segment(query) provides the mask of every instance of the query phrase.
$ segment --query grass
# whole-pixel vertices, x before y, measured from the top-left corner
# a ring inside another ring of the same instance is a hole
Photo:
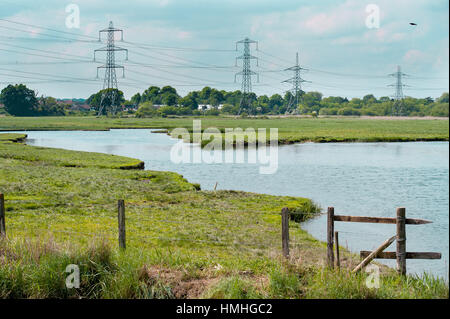
[[[50,148],[29,146],[23,144],[15,143],[15,141],[23,139],[25,135],[17,134],[4,134],[10,137],[3,137],[3,140],[0,139],[0,157],[20,160],[25,160],[31,162],[36,162],[42,165],[52,166],[73,167],[91,167],[116,169],[114,168],[127,169],[143,168],[144,164],[142,161],[119,156],[115,156],[107,154],[84,152],[76,152],[65,150],[57,150]]]
[[[301,229],[298,222],[290,220],[291,256],[288,261],[281,257],[281,208],[285,206],[304,214],[302,221],[318,213],[319,208],[306,198],[274,196],[232,191],[201,191],[177,173],[118,169],[123,165],[138,161],[127,158],[112,157],[113,166],[105,163],[112,158],[101,154],[38,148],[14,142],[21,136],[0,134],[0,192],[5,194],[7,239],[0,240],[0,298],[287,298],[448,298],[448,285],[442,280],[427,276],[417,278],[413,276],[402,278],[389,269],[383,269],[382,283],[379,289],[370,289],[365,286],[366,274],[350,275],[348,270],[357,262],[353,255],[343,249],[342,271],[325,269],[326,246]],[[126,199],[127,249],[123,251],[117,248],[117,199]],[[66,268],[67,264],[78,264],[81,271],[81,286],[78,290],[65,288]]]
[[[234,128],[239,127],[243,129],[250,128],[278,128],[279,144],[286,144],[311,141],[316,142],[391,142],[398,141],[402,142],[411,141],[449,141],[449,124],[448,119],[431,120],[427,119],[398,119],[320,118],[285,118],[247,119],[227,117],[201,117],[202,123],[202,129],[213,127],[217,128],[222,132],[227,128]],[[184,127],[192,131],[193,117],[177,118],[149,118],[145,119],[133,118],[107,118],[85,117],[30,117],[26,118],[10,117],[2,117],[0,121],[0,131],[35,130],[108,130],[114,128],[160,128],[169,130],[179,127]]]

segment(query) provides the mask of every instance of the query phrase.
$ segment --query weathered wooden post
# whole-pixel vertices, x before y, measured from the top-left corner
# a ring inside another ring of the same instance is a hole
[[[119,200],[118,203],[118,220],[119,240],[119,247],[123,249],[127,248],[126,247],[125,227],[125,207],[124,200]]]
[[[5,207],[4,198],[4,194],[0,193],[0,236],[6,236],[6,230],[5,223],[6,225],[5,218]]]
[[[328,207],[327,216],[327,257],[328,265],[330,268],[334,268],[334,258],[333,245],[334,225],[334,207]]]
[[[282,210],[282,244],[283,256],[286,258],[290,257],[289,256],[289,209],[285,206]]]
[[[406,213],[406,209],[402,207],[397,208],[397,214],[396,223],[397,227],[396,250],[397,270],[400,275],[406,275],[406,230],[405,223],[406,219],[405,217]]]
[[[336,251],[336,265],[339,270],[340,268],[340,260],[339,245],[338,232],[336,231],[334,232],[334,236]]]

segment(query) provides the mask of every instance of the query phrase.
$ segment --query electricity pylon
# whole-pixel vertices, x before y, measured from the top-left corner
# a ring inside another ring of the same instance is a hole
[[[242,110],[250,108],[251,104],[249,93],[253,92],[252,91],[252,85],[251,81],[252,79],[252,75],[257,75],[257,80],[259,83],[259,74],[251,70],[251,59],[256,59],[258,66],[258,58],[251,55],[250,50],[250,44],[255,42],[257,51],[258,49],[258,42],[247,38],[243,40],[236,42],[236,52],[238,49],[238,44],[244,44],[244,50],[243,55],[236,58],[236,67],[238,58],[243,60],[243,70],[235,74],[235,82],[238,75],[242,76],[242,85],[241,87],[242,91],[242,95],[239,107],[239,115]]]
[[[115,32],[121,32],[121,41],[123,41],[123,30],[114,28],[111,20],[108,28],[99,31],[99,42],[101,42],[101,32],[107,32],[107,46],[94,51],[94,62],[95,60],[95,53],[98,51],[106,51],[106,61],[105,65],[97,67],[97,79],[98,77],[98,70],[101,68],[105,68],[105,74],[103,88],[98,116],[101,116],[105,107],[107,112],[109,111],[113,115],[116,113],[118,105],[118,97],[117,95],[118,89],[116,73],[116,68],[121,68],[123,72],[123,78],[124,76],[124,67],[115,63],[115,51],[126,51],[126,60],[128,60],[128,50],[126,49],[115,46],[114,41],[114,36]]]
[[[298,106],[301,93],[301,83],[306,82],[311,82],[305,80],[301,78],[301,71],[307,69],[302,68],[299,64],[299,56],[297,51],[296,56],[296,65],[295,65],[284,70],[287,71],[294,71],[294,77],[281,82],[284,83],[292,83],[293,86],[291,90],[287,91],[292,93],[289,101],[288,106],[286,110],[286,114],[293,113],[295,112]]]
[[[401,72],[401,67],[397,65],[397,72],[388,75],[396,78],[396,83],[394,84],[389,85],[389,87],[395,87],[395,93],[392,97],[394,98],[394,104],[392,110],[392,115],[395,116],[401,116],[403,113],[403,97],[404,99],[403,91],[403,87],[404,87],[408,86],[402,83],[402,77],[405,76],[409,76],[406,74]]]

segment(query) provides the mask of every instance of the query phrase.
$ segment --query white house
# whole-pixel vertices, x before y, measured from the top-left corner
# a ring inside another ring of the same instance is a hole
[[[198,106],[198,110],[209,110],[217,107],[207,104],[199,104]],[[221,104],[216,108],[220,110],[223,106],[223,104]]]

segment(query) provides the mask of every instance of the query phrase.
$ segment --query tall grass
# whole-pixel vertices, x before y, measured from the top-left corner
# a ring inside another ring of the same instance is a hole
[[[400,276],[393,272],[381,273],[379,288],[369,288],[366,284],[369,275],[363,272],[354,275],[347,269],[335,270],[315,266],[278,264],[273,266],[267,275],[245,274],[237,272],[211,273],[206,274],[196,266],[189,269],[184,268],[185,264],[168,255],[162,258],[158,253],[142,258],[134,251],[128,253],[121,251],[113,251],[106,241],[95,241],[86,249],[58,245],[51,241],[33,240],[27,239],[15,240],[5,239],[0,242],[0,298],[174,298],[188,297],[188,291],[181,295],[177,292],[180,288],[201,290],[197,295],[203,298],[238,299],[275,298],[365,299],[376,298],[449,298],[448,284],[441,279],[428,274]],[[65,271],[68,264],[76,264],[80,269],[80,288],[66,288],[66,279],[68,275]]]

